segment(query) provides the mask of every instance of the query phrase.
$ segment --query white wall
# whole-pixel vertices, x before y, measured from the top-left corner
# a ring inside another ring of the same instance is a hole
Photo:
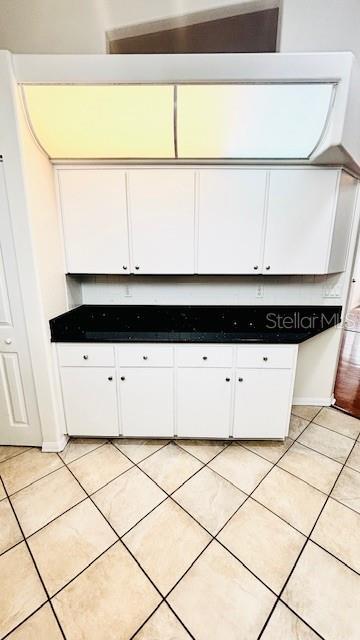
[[[197,12],[219,10],[227,13],[238,7],[242,10],[276,5],[276,0],[105,0],[0,0],[0,49],[7,49],[16,53],[102,53],[106,51],[106,31],[120,29],[145,22],[154,22]],[[351,50],[360,58],[360,0],[282,0],[282,14],[280,38],[280,51],[306,51]]]
[[[63,244],[56,196],[53,166],[34,140],[25,117],[21,100],[18,111],[21,146],[23,157],[23,172],[28,201],[28,210],[30,218],[34,254],[41,293],[42,309],[46,325],[49,319],[62,313],[67,304],[66,282],[64,277],[65,267]]]
[[[105,53],[106,45],[103,0],[0,0],[0,49],[7,49],[15,53]]]
[[[106,32],[145,22],[151,22],[204,11],[212,11],[220,8],[226,12],[226,8],[237,7],[261,8],[275,4],[278,0],[72,0],[0,0],[0,49],[7,49],[15,53],[106,53]]]
[[[328,51],[352,51],[360,60],[360,0],[283,0],[280,42],[280,51],[287,52]]]

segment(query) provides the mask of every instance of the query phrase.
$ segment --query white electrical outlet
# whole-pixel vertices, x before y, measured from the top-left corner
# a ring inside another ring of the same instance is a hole
[[[340,296],[341,296],[339,287],[336,285],[332,287],[324,287],[323,290],[323,295],[322,293],[323,298],[340,298]]]
[[[264,286],[261,284],[259,284],[256,288],[256,298],[263,298],[264,294]]]

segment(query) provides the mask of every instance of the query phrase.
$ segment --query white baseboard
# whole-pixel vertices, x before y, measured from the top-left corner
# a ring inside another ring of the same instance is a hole
[[[304,405],[325,406],[331,406],[334,401],[334,396],[328,397],[294,397],[292,401],[292,405]]]
[[[42,451],[45,452],[62,452],[65,447],[68,441],[69,437],[68,435],[64,434],[59,438],[59,440],[51,442],[43,442],[42,447]]]

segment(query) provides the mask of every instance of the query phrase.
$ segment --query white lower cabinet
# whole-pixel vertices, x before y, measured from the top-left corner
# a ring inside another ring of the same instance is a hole
[[[120,370],[120,390],[121,424],[120,431],[123,436],[155,437],[172,437],[174,433],[174,373],[173,368],[160,368],[128,367]]]
[[[235,376],[235,401],[233,437],[245,439],[266,438],[282,438],[287,434],[292,395],[293,373],[292,369],[272,369],[237,369]]]
[[[59,344],[57,349],[68,435],[81,436],[169,437],[198,438],[280,439],[286,437],[288,431],[298,345],[196,345],[188,344],[168,345],[152,343],[140,345]]]
[[[112,367],[61,367],[61,378],[68,435],[85,436],[114,436],[119,434],[118,421],[118,406],[116,386],[116,370]]]
[[[181,368],[177,369],[176,422],[176,433],[179,437],[208,438],[228,438],[230,434],[231,400],[231,388],[232,370],[219,368],[192,368]]]

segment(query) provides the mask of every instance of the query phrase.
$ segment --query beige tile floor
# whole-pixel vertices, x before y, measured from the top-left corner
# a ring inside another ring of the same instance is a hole
[[[72,439],[61,454],[43,454],[37,449],[0,446],[0,637],[12,640],[183,640],[191,638],[198,640],[360,640],[360,421],[329,408],[294,406],[289,436],[285,443],[168,441]]]

